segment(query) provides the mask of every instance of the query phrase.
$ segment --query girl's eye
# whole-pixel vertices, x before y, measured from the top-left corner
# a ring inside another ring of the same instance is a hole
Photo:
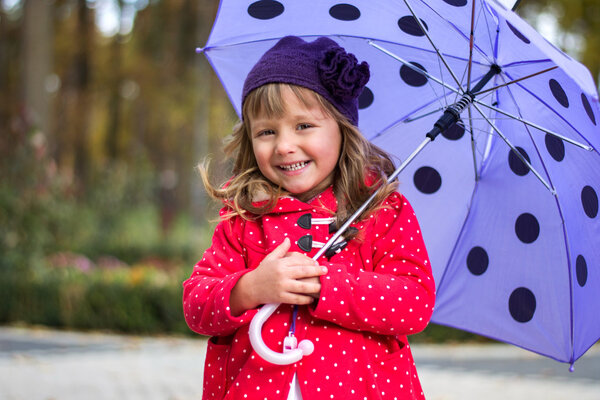
[[[298,125],[298,129],[301,130],[307,129],[313,126],[309,125],[311,124],[305,123],[303,123]]]
[[[268,130],[263,130],[257,133],[259,134],[255,135],[258,137],[263,136],[275,134],[273,130],[270,130],[266,129]]]

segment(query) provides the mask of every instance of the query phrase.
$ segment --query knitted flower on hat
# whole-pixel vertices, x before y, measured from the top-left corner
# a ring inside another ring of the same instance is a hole
[[[370,77],[369,66],[365,61],[360,64],[354,55],[345,51],[342,47],[337,47],[326,51],[318,66],[322,83],[335,98],[344,101],[350,101],[358,98]]]

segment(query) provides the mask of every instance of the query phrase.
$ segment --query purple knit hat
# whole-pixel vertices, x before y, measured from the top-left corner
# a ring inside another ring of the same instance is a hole
[[[306,42],[301,38],[293,36],[286,36],[265,53],[249,73],[244,83],[242,97],[242,106],[249,92],[263,85],[270,83],[284,83],[297,85],[310,89],[324,97],[352,123],[358,126],[358,98],[370,77],[369,66],[365,61],[359,64],[355,56],[347,52],[334,41],[325,37],[321,37],[312,42]]]

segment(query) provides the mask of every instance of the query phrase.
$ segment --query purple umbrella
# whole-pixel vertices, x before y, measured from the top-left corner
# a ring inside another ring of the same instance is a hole
[[[449,0],[361,1],[223,0],[207,44],[202,50],[220,78],[238,114],[244,77],[262,54],[285,35],[297,35],[309,40],[326,35],[371,65],[371,79],[360,97],[359,128],[370,140],[406,162],[399,169],[400,191],[413,202],[428,246],[437,286],[437,301],[433,322],[488,336],[571,364],[600,338],[600,315],[594,308],[600,301],[600,226],[598,194],[600,190],[600,110],[597,90],[588,69],[556,48],[510,10],[491,0]],[[425,146],[440,133],[435,145]]]

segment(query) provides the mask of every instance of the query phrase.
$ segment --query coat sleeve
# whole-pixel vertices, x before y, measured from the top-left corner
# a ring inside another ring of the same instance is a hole
[[[222,336],[231,335],[242,326],[249,323],[256,311],[250,310],[237,317],[233,316],[230,311],[230,294],[240,277],[248,271],[240,236],[242,235],[244,221],[237,216],[220,222],[215,229],[211,247],[206,250],[202,258],[195,266],[189,279],[183,282],[183,306],[185,319],[189,327],[194,331],[201,334],[213,336]],[[221,213],[225,212],[224,208]]]
[[[338,257],[335,263],[319,262],[329,268],[328,274],[321,277],[321,296],[315,308],[310,310],[314,316],[335,323],[348,329],[373,332],[388,335],[405,335],[418,333],[427,326],[434,308],[435,294],[435,286],[427,253],[415,213],[406,199],[395,192],[385,202],[383,206],[374,217],[373,228],[366,232],[372,239],[371,246],[363,246],[370,254],[360,254],[363,264],[358,272],[344,263],[343,252]],[[351,257],[353,262],[358,258]]]

